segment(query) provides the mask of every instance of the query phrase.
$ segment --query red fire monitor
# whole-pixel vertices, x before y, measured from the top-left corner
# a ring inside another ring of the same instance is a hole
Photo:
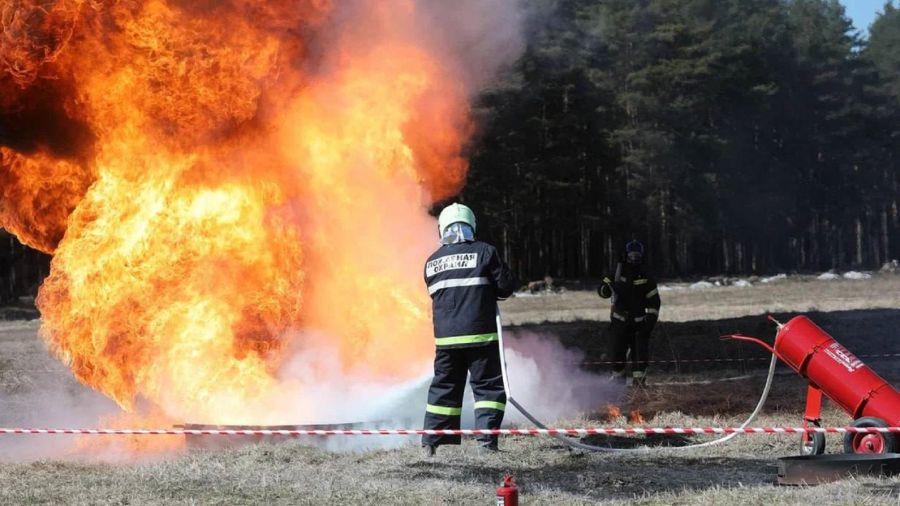
[[[754,337],[735,335],[728,338],[753,342],[766,348],[809,382],[804,421],[804,427],[813,424],[819,427],[822,393],[854,418],[853,427],[887,427],[900,425],[900,393],[853,354],[805,316],[797,316],[779,328],[773,347]],[[899,449],[894,434],[886,433],[868,434],[846,434],[844,448],[847,453],[891,453]],[[803,439],[803,453],[818,454],[824,452],[825,439],[823,433],[805,433]]]

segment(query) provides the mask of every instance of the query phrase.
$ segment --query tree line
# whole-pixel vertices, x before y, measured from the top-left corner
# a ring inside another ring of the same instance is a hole
[[[597,277],[610,270],[626,241],[636,237],[647,245],[649,261],[660,276],[872,268],[900,256],[900,211],[898,207],[898,165],[900,161],[900,10],[888,1],[866,39],[855,30],[838,0],[530,0],[529,44],[523,57],[501,82],[480,97],[477,111],[484,129],[472,148],[472,169],[462,198],[482,214],[480,235],[497,244],[520,277]]]
[[[34,296],[39,285],[49,272],[49,257],[35,250],[23,246],[15,237],[0,228],[0,305],[4,305],[14,301],[17,296]]]

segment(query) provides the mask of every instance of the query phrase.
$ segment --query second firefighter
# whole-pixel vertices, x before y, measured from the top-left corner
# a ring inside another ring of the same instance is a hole
[[[626,244],[625,261],[619,263],[613,278],[604,278],[603,283],[597,291],[602,298],[611,298],[611,321],[609,329],[610,340],[608,357],[613,363],[613,373],[619,377],[624,376],[627,358],[630,351],[632,367],[633,383],[639,385],[645,384],[650,351],[650,339],[652,331],[658,319],[661,302],[656,282],[643,264],[644,246],[635,240]]]

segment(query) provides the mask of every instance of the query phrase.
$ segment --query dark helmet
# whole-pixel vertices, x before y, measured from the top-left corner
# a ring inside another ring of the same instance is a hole
[[[632,240],[626,244],[625,250],[626,256],[626,260],[630,263],[635,263],[633,264],[641,263],[644,255],[644,247],[642,243],[636,240]]]

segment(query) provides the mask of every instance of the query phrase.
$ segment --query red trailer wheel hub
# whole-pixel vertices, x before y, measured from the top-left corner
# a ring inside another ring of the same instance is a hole
[[[884,452],[885,443],[883,437],[879,434],[856,434],[853,439],[853,443],[854,453],[864,453],[879,454]]]

